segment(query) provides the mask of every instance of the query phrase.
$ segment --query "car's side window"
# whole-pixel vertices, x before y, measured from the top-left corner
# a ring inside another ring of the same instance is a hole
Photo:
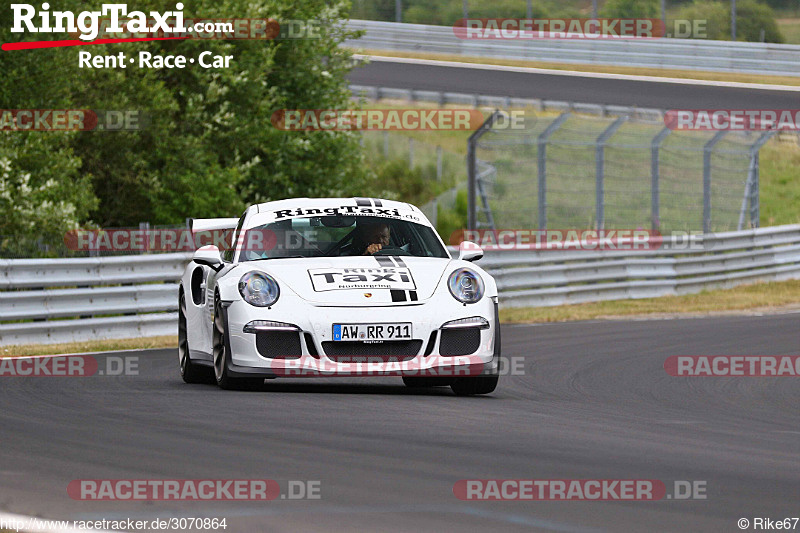
[[[238,236],[242,229],[244,223],[246,212],[244,212],[240,218],[235,231],[231,235],[231,240],[226,250],[222,253],[222,257],[223,261],[228,262],[232,262],[234,257]]]

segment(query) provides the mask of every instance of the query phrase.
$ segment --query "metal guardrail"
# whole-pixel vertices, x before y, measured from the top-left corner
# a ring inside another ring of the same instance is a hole
[[[349,86],[354,98],[363,98],[371,100],[392,99],[411,102],[415,101],[437,103],[441,105],[453,104],[479,107],[509,109],[514,108],[532,108],[538,111],[551,111],[560,113],[570,111],[583,114],[602,116],[628,116],[642,121],[655,122],[663,122],[664,110],[654,108],[570,102],[566,101],[549,100],[453,92],[433,91],[358,85],[353,84]]]
[[[561,63],[624,66],[733,72],[789,76],[800,76],[800,45],[720,41],[693,39],[614,40],[606,39],[537,39],[531,40],[463,39],[456,37],[452,27],[362,20],[350,20],[347,28],[353,30],[366,30],[361,39],[345,41],[345,46],[363,49],[434,53],[489,58]]]
[[[24,259],[0,260],[0,345],[70,342],[109,338],[129,338],[177,334],[177,321],[178,281],[192,254],[173,253],[168,254],[70,259]]]
[[[580,251],[574,250],[506,251],[488,252],[479,264],[493,274],[498,284],[503,305],[509,307],[534,307],[619,299],[644,298],[692,293],[707,289],[729,287],[748,282],[800,279],[800,224],[692,237],[689,243],[678,239],[666,241],[660,249],[641,251]]]
[[[668,239],[659,249],[636,252],[556,250],[487,252],[479,264],[496,277],[503,307],[544,306],[615,299],[640,298],[691,293],[710,288],[731,286],[752,281],[800,279],[800,228],[799,224],[692,237],[693,239]],[[31,260],[0,260],[0,345],[67,342],[109,338],[127,338],[177,334],[177,282],[191,254],[181,253],[83,259]]]

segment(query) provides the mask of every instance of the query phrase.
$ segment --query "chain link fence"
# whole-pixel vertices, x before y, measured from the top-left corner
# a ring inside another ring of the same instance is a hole
[[[469,218],[472,228],[651,228],[662,232],[702,230],[706,233],[759,227],[758,151],[773,132],[718,132],[672,131],[664,127],[663,121],[648,116],[628,115],[615,117],[582,115],[567,111],[560,114],[538,115],[535,120],[526,120],[522,129],[486,128],[481,135],[473,136],[474,174],[471,178],[474,210]],[[534,115],[532,110],[526,110],[526,117]]]

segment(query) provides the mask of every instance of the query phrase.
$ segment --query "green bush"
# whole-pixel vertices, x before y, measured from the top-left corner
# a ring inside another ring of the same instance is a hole
[[[660,5],[658,0],[608,0],[599,11],[599,16],[605,18],[656,18],[660,17]]]
[[[57,185],[49,191],[70,190],[79,176],[82,184],[74,186],[87,196],[74,206],[78,223],[94,222],[102,226],[135,226],[144,221],[162,225],[183,223],[186,217],[237,216],[245,204],[298,196],[350,196],[359,194],[370,177],[356,135],[348,132],[283,131],[270,124],[272,112],[282,109],[339,109],[353,106],[346,76],[352,67],[351,51],[338,45],[355,34],[342,28],[350,10],[347,2],[320,0],[196,0],[187,4],[184,16],[223,19],[233,17],[317,20],[320,38],[281,40],[176,40],[92,45],[92,52],[102,56],[122,52],[132,59],[142,50],[157,55],[182,55],[195,58],[203,51],[232,56],[231,68],[205,69],[196,66],[179,69],[122,68],[82,69],[78,66],[78,47],[0,52],[0,109],[88,109],[141,111],[151,118],[143,130],[123,132],[80,132],[74,135],[34,132],[28,134],[38,142],[53,142],[55,154],[62,153],[78,167],[52,176]],[[27,167],[15,161],[43,152],[34,142],[16,147],[21,156],[6,156],[0,146],[0,156],[10,160],[7,180],[17,182],[28,173],[31,185],[48,182],[47,168]],[[12,11],[0,9],[0,43],[37,39],[36,33],[11,34]],[[139,0],[137,10],[163,12],[165,3],[155,0]],[[85,1],[60,0],[58,10],[83,12]],[[9,203],[0,204],[0,221],[19,217]],[[54,195],[72,204],[74,194]],[[68,35],[52,35],[48,39],[68,39]],[[20,138],[23,132],[5,133]],[[6,225],[1,231],[18,231]]]
[[[455,208],[451,209],[441,204],[437,205],[437,216],[436,229],[447,245],[451,244],[450,239],[453,234],[459,231],[467,228],[468,220],[468,195],[466,189],[459,189],[456,194]]]

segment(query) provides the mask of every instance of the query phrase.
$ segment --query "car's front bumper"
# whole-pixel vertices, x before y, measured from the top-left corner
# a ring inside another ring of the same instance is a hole
[[[232,302],[226,309],[228,332],[232,355],[228,372],[233,376],[293,377],[328,376],[379,376],[406,375],[458,377],[497,373],[499,364],[499,351],[495,345],[498,323],[496,298],[484,297],[481,302],[465,306],[451,298],[434,299],[413,305],[361,307],[342,307],[303,305],[272,309],[256,308],[242,301]],[[333,345],[333,324],[340,323],[351,324],[392,323],[411,322],[418,349],[401,355],[388,355],[386,346],[375,344],[361,345],[351,354],[343,357],[341,344]],[[472,330],[473,339],[480,339],[474,352],[458,354],[458,350],[443,350],[455,355],[442,355],[443,325],[451,321],[471,317],[483,317],[488,323],[488,327]],[[282,341],[295,334],[292,353],[282,353],[274,350],[266,357],[265,342],[270,337],[262,337],[260,349],[256,339],[259,333],[244,332],[245,326],[255,320],[275,321],[297,327],[293,333],[282,332]]]

